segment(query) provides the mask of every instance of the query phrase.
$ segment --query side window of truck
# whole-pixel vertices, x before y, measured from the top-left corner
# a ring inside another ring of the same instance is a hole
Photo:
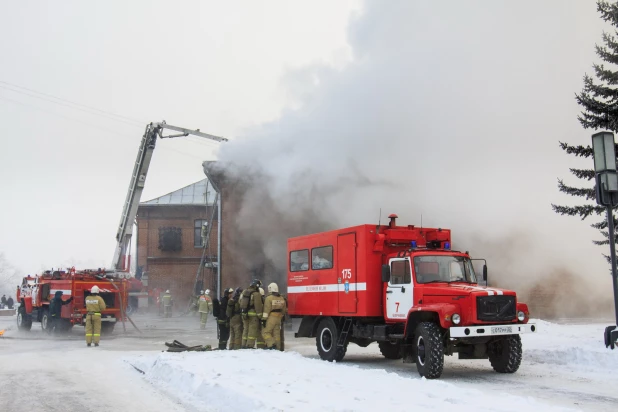
[[[391,278],[390,283],[394,285],[397,284],[410,284],[411,280],[410,265],[409,260],[398,260],[391,262]]]
[[[304,250],[290,251],[290,269],[289,267],[290,272],[305,271],[309,270],[309,249]]]
[[[333,269],[333,246],[325,246],[325,247],[312,248],[312,270],[327,269]]]

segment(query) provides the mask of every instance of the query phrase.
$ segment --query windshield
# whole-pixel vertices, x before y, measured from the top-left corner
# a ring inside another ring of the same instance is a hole
[[[432,255],[418,256],[414,258],[414,269],[417,283],[446,282],[460,282],[477,283],[476,276],[470,259],[458,256]]]

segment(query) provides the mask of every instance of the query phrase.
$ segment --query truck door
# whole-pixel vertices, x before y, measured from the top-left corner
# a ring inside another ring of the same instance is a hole
[[[387,284],[386,289],[386,315],[387,319],[406,319],[409,310],[413,305],[413,288],[411,276],[411,268],[409,258],[394,258],[389,261],[391,274],[390,280]]]
[[[357,284],[356,255],[356,248],[355,233],[340,234],[337,239],[337,254],[338,300],[339,313],[357,313]]]

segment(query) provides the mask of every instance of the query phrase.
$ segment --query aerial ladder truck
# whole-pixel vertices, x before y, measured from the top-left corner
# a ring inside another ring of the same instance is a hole
[[[116,237],[117,242],[113,259],[112,266],[116,271],[128,272],[130,268],[130,262],[127,258],[130,250],[130,244],[133,231],[133,227],[154,149],[155,149],[157,138],[172,138],[192,135],[205,138],[219,142],[226,142],[228,139],[204,133],[199,130],[192,130],[170,125],[164,122],[154,122],[147,125],[140,145],[126,198],[123,209]],[[164,137],[163,133],[165,129],[177,132],[179,133],[165,136]]]

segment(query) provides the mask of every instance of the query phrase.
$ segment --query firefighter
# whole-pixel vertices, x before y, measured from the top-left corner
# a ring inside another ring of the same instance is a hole
[[[99,346],[101,329],[101,312],[107,308],[104,301],[99,295],[99,287],[95,285],[91,288],[90,295],[86,297],[85,302],[87,311],[86,318],[86,328],[85,332],[87,346],[90,347],[93,342],[96,348]]]
[[[232,299],[232,296],[234,292],[234,289],[230,288],[225,290],[220,302],[219,311],[217,319],[217,323],[219,330],[219,349],[227,350],[227,344],[230,334],[230,320],[227,314],[227,310],[228,301]]]
[[[277,284],[273,282],[268,287],[269,296],[265,300],[264,309],[262,319],[263,330],[262,334],[265,341],[267,349],[277,349],[281,350],[281,327],[282,319],[285,315],[286,309],[286,301],[279,293]]]
[[[164,294],[162,298],[162,301],[164,309],[164,316],[165,318],[169,318],[171,317],[173,298],[168,288]]]
[[[243,291],[241,296],[240,303],[243,321],[243,335],[241,348],[253,349],[255,341],[260,335],[260,321],[262,314],[262,302],[259,288],[261,285],[261,281],[257,279],[254,279],[248,288]]]
[[[258,330],[256,342],[256,348],[260,349],[264,349],[266,348],[266,344],[264,339],[262,335],[262,322],[258,322]],[[261,286],[259,289],[262,305],[262,307],[264,307],[265,295],[264,289]],[[262,320],[260,316],[258,316],[258,320]]]
[[[235,350],[241,348],[243,332],[243,322],[241,314],[240,304],[239,300],[242,292],[242,290],[239,286],[234,292],[234,294],[232,298],[228,300],[226,311],[226,314],[230,322],[230,341],[229,350]]]
[[[74,300],[72,295],[68,300],[64,301],[62,299],[63,291],[56,291],[54,296],[51,300],[49,306],[49,313],[50,317],[49,320],[50,322],[47,329],[48,333],[58,332],[60,326],[61,318],[61,310],[62,306],[70,303]]]
[[[199,298],[199,302],[200,324],[200,329],[205,329],[207,321],[208,314],[212,312],[212,306],[213,308],[212,300],[209,296],[210,290],[206,288],[206,291]]]

